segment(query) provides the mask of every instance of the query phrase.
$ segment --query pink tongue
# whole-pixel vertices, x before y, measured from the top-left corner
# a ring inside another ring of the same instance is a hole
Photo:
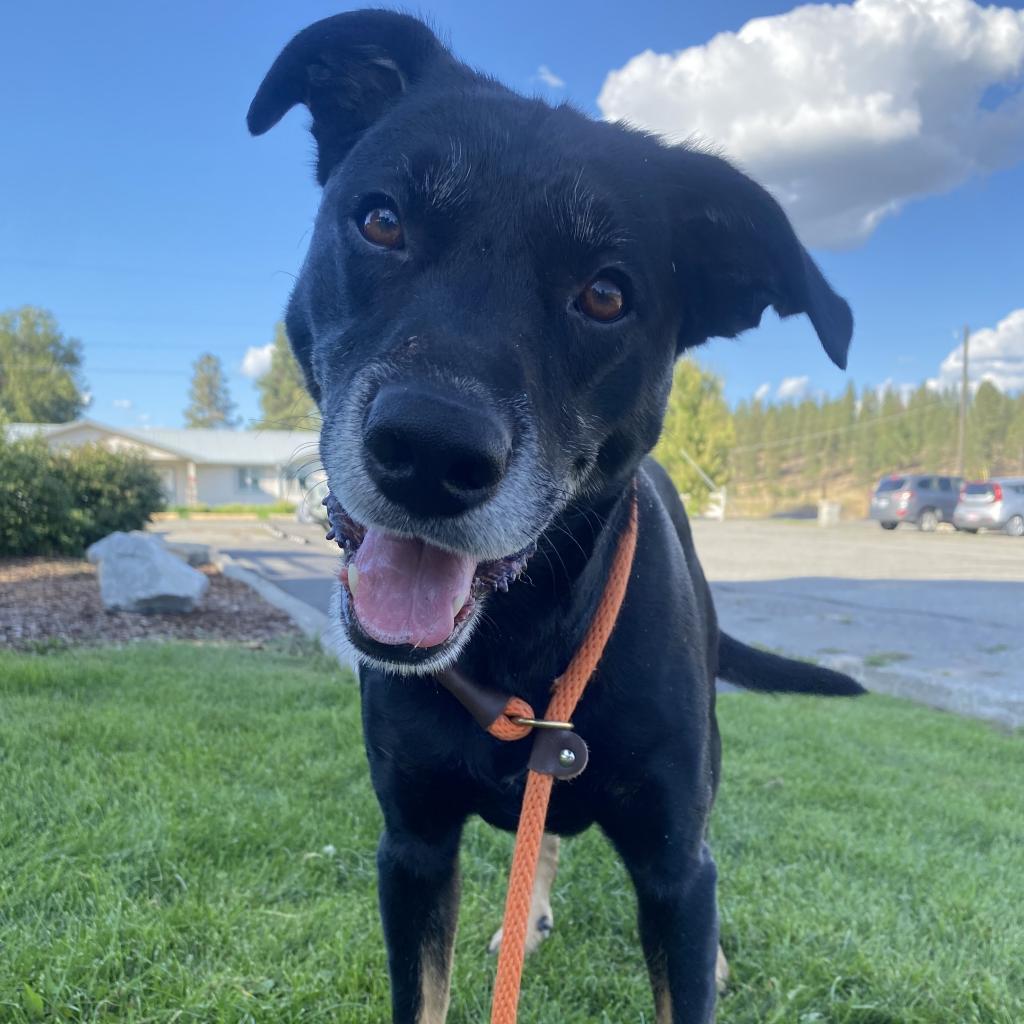
[[[460,607],[470,590],[477,563],[467,556],[449,553],[419,540],[399,537],[375,528],[369,528],[353,560],[358,576],[354,602],[356,615],[363,630],[373,639],[386,644],[406,644],[422,647],[432,647],[444,643],[454,631],[455,599],[460,598]]]

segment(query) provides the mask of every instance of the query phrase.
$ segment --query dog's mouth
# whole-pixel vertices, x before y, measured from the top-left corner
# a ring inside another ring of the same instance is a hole
[[[420,538],[395,534],[379,527],[361,525],[350,516],[332,493],[323,499],[331,529],[326,538],[335,540],[344,551],[339,577],[343,596],[340,612],[353,640],[368,639],[372,646],[388,648],[388,659],[417,652],[436,654],[440,648],[453,643],[472,620],[483,597],[495,591],[506,591],[523,573],[528,560],[536,548],[535,543],[496,561],[477,562],[472,556],[439,548]]]

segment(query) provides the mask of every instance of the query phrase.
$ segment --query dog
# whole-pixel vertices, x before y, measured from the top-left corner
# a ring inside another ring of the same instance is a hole
[[[378,852],[379,892],[396,1024],[438,1024],[446,1018],[457,909],[459,834],[471,814],[507,831],[517,826],[530,743],[500,743],[480,728],[437,678],[449,669],[542,709],[594,614],[636,490],[639,533],[627,593],[613,633],[574,719],[591,753],[587,772],[554,788],[534,897],[531,947],[551,929],[549,898],[560,837],[599,825],[621,856],[636,888],[642,942],[660,1024],[712,1022],[721,974],[714,863],[706,838],[722,757],[714,707],[716,676],[758,690],[853,695],[861,688],[846,676],[751,649],[720,631],[682,503],[666,473],[647,455],[659,436],[676,357],[713,337],[732,337],[758,324],[764,309],[808,316],[829,358],[844,369],[853,321],[768,193],[717,155],[692,145],[672,146],[628,126],[593,121],[572,108],[522,96],[459,62],[421,20],[389,11],[366,10],[324,19],[298,33],[274,61],[248,109],[248,129],[260,136],[299,103],[309,109],[322,197],[308,253],[286,310],[287,335],[322,415],[321,454],[335,504],[333,520],[344,554],[332,615],[341,641],[359,665],[366,754],[385,825]]]

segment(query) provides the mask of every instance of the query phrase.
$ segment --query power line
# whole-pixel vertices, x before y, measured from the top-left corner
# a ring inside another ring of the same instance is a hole
[[[268,333],[267,322],[263,320],[211,320],[207,318],[183,319],[152,317],[129,318],[105,316],[93,316],[86,314],[70,317],[76,322],[114,325],[129,327],[183,329],[242,329],[262,334]],[[106,347],[115,347],[104,342]],[[90,341],[83,344],[95,344]]]
[[[189,378],[193,371],[143,368],[136,369],[104,367],[84,367],[82,371],[88,374],[99,373],[142,376],[184,376]]]
[[[958,474],[963,478],[965,467],[966,454],[967,410],[969,399],[968,355],[970,332],[969,325],[963,327],[962,377],[959,400],[958,451],[957,460]]]
[[[788,438],[745,445],[734,446],[731,450],[730,454],[783,446],[808,440],[813,440],[828,437],[834,434],[840,434],[871,427],[881,423],[891,421],[939,407],[944,401],[940,398],[935,401],[923,404],[913,408],[849,425],[833,428],[823,431],[790,436]]]
[[[78,272],[93,272],[111,275],[147,276],[153,278],[189,281],[261,287],[265,285],[267,278],[283,275],[295,280],[297,275],[292,271],[279,270],[252,276],[236,276],[196,271],[167,270],[146,265],[117,265],[43,259],[0,256],[0,264],[16,267],[20,269],[66,270]]]

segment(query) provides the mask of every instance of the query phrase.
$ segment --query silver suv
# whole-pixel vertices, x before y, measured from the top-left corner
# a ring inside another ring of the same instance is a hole
[[[893,530],[902,522],[916,524],[920,531],[933,532],[941,521],[952,522],[962,478],[929,474],[893,474],[882,479],[875,490],[870,506],[870,518],[880,522],[883,529]]]
[[[966,532],[975,533],[981,528],[998,530],[1002,529],[1012,536],[1024,537],[1024,478],[1004,478],[968,483],[961,489],[959,502],[954,512],[954,523],[957,528]]]

